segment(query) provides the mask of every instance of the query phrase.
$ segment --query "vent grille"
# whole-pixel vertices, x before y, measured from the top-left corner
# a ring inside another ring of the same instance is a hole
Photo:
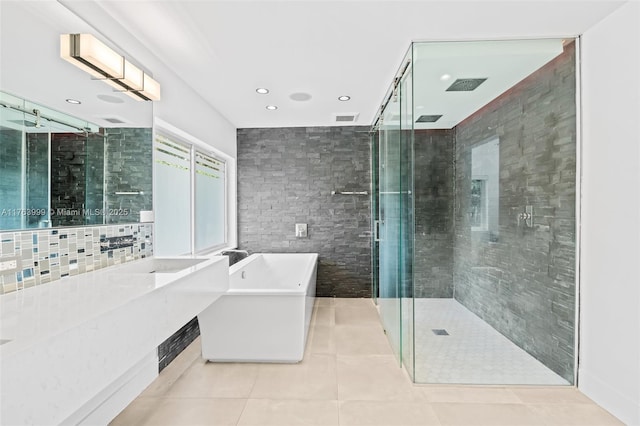
[[[360,113],[346,113],[344,114],[334,114],[334,118],[335,122],[344,123],[353,123],[357,121],[359,114]]]
[[[480,85],[488,79],[486,78],[471,78],[469,79],[458,79],[452,83],[445,91],[472,91],[476,89]]]
[[[416,121],[416,123],[432,123],[437,121],[443,116],[441,115],[421,115]]]
[[[103,118],[103,120],[113,124],[121,124],[126,123],[126,122],[118,118],[112,117],[105,117],[107,118]]]

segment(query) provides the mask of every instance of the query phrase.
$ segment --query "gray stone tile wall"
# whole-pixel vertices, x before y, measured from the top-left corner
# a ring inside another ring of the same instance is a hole
[[[105,223],[109,224],[118,223],[134,223],[139,221],[139,210],[152,210],[152,128],[110,128],[104,130],[106,134],[106,147],[105,151],[106,165],[105,185],[106,217]],[[142,194],[116,194],[116,192],[142,192]]]
[[[331,195],[331,191],[371,191],[369,127],[363,126],[346,127],[273,128],[239,129],[237,133],[238,146],[238,227],[240,248],[253,252],[318,252],[319,256],[317,295],[325,297],[371,297],[371,259],[370,246],[371,230],[370,195]],[[308,238],[295,238],[295,223],[308,223]]]
[[[454,276],[455,298],[488,323],[567,380],[573,383],[576,290],[575,286],[576,116],[575,93],[575,45],[569,44],[561,55],[457,126],[456,131]],[[499,137],[499,208],[498,231],[494,233],[472,231],[470,223],[472,148],[495,136]],[[526,227],[516,216],[528,205],[533,206],[533,227]]]
[[[27,209],[45,211],[49,210],[49,137],[48,133],[26,133],[26,177],[25,188],[26,192],[25,196]],[[49,215],[34,215],[27,216],[24,228],[32,228],[47,227]]]
[[[14,214],[13,209],[22,209],[21,200],[17,196],[20,192],[22,181],[21,167],[22,165],[22,131],[2,127],[0,131],[0,166],[0,229],[18,229],[22,227],[22,220],[21,216]]]
[[[105,137],[93,134],[87,139],[86,150],[87,159],[85,172],[86,176],[85,208],[90,211],[103,211],[104,207],[104,194],[105,150]],[[100,214],[85,215],[85,225],[98,225],[103,224],[104,215]]]
[[[454,164],[454,130],[415,130],[414,135],[414,190],[415,228],[414,245],[415,255],[413,268],[414,290],[414,297],[439,298],[453,298],[453,216],[454,194],[453,182]]]
[[[166,367],[200,335],[200,331],[199,327],[198,318],[196,316],[191,320],[158,346],[158,350],[159,370],[160,372]]]
[[[51,133],[51,140],[51,209],[58,211],[82,212],[85,207],[86,183],[85,167],[86,161],[86,137],[80,134],[68,133]],[[85,225],[85,214],[55,214],[51,216],[52,227]]]

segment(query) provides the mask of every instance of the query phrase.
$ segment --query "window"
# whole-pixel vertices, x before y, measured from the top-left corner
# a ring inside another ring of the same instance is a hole
[[[174,128],[168,129],[168,124],[155,127],[154,146],[154,168],[155,254],[159,256],[180,255],[202,252],[228,246],[230,225],[228,209],[230,196],[228,173],[228,162],[234,162],[231,158],[215,151],[214,149]]]
[[[195,156],[195,241],[195,252],[224,245],[225,241],[225,162],[209,155],[196,151]]]
[[[173,138],[167,135],[156,133],[154,140],[154,161],[155,179],[154,183],[155,239],[155,245],[154,250],[157,255],[180,254],[186,254],[191,252],[191,195],[191,153],[190,147],[180,143]]]

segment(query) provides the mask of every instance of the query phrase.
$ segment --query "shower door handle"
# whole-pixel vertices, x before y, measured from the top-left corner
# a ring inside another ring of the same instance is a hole
[[[380,220],[375,220],[374,223],[374,241],[379,242],[380,240]]]

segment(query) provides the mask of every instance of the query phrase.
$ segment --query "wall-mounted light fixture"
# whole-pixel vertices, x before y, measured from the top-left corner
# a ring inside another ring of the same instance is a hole
[[[155,80],[123,57],[90,34],[61,34],[60,54],[62,58],[128,95],[137,100],[160,100],[160,84]]]

